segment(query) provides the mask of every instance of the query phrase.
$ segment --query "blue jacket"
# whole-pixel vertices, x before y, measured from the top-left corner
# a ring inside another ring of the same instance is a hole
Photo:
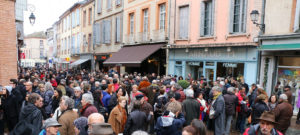
[[[38,134],[41,135],[46,135],[46,130],[44,129]],[[60,132],[58,131],[57,135],[60,135]]]
[[[104,105],[104,106],[108,111],[108,107],[111,96],[105,91],[102,91],[103,96],[102,101]]]
[[[181,129],[182,129],[184,122],[185,124],[185,119],[182,113],[180,113],[177,118],[163,116],[159,117],[155,126],[155,130],[157,134],[158,135],[181,135],[182,133]]]
[[[44,94],[44,98],[43,96],[44,100],[44,103],[43,101],[44,105],[44,106],[46,114],[49,114],[47,115],[51,114],[52,110],[52,97],[54,94],[55,93],[51,90],[47,90]]]

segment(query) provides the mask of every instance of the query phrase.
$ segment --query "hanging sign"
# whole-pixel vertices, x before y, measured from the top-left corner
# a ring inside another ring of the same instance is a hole
[[[237,66],[237,64],[235,63],[223,63],[223,67],[227,67],[236,68]]]

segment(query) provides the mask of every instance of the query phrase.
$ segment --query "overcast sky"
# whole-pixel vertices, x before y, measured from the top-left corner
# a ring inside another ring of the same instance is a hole
[[[25,11],[24,14],[24,31],[26,35],[29,34],[34,33],[32,32],[44,31],[48,28],[49,28],[58,20],[60,15],[63,13],[75,3],[83,0],[27,0],[28,4],[31,4],[35,6],[35,9],[34,14],[36,18],[35,24],[32,26],[29,22],[30,11]]]

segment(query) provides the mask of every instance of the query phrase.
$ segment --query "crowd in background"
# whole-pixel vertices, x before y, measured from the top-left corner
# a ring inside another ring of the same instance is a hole
[[[91,72],[84,70],[74,70],[60,71],[53,69],[22,69],[17,79],[10,79],[10,86],[1,86],[0,115],[0,134],[3,134],[6,128],[13,135],[27,134],[39,135],[81,135],[120,134],[129,135],[133,134],[180,135],[204,135],[211,130],[216,135],[228,135],[232,132],[238,132],[242,134],[272,134],[276,135],[284,134],[289,127],[293,113],[291,87],[285,86],[283,91],[277,90],[269,97],[265,90],[256,84],[248,85],[243,78],[237,79],[233,77],[229,77],[219,78],[215,81],[208,81],[202,76],[197,80],[193,80],[190,76],[186,78],[174,76],[159,76],[154,73],[150,74],[130,73],[120,74],[112,69],[107,73],[101,72]],[[300,124],[299,120],[300,114],[298,113],[297,120],[297,124]],[[296,105],[300,108],[300,100]]]

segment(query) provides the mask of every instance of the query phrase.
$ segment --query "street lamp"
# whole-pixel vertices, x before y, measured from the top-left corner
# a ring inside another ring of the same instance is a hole
[[[36,17],[35,16],[32,12],[29,18],[30,24],[33,25],[34,25]]]
[[[250,12],[251,22],[252,20],[253,24],[257,24],[255,25],[260,28],[260,30],[264,32],[265,30],[265,24],[261,24],[257,23],[259,16],[259,12],[256,10],[252,10],[251,14]]]

